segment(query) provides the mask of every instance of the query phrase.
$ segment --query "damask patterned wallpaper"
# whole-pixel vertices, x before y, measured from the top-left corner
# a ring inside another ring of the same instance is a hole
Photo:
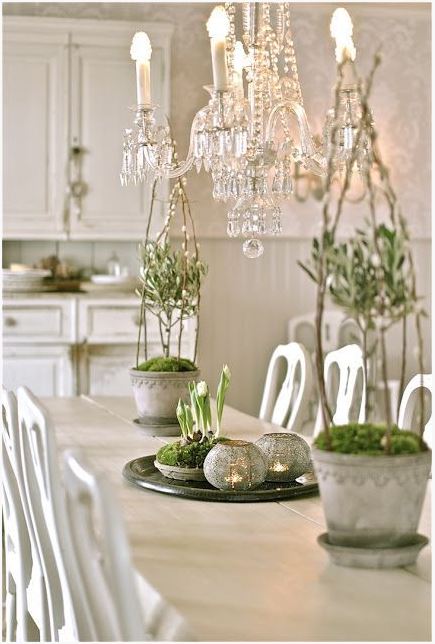
[[[414,237],[425,238],[430,237],[430,143],[431,139],[430,108],[431,77],[430,60],[431,49],[430,30],[431,8],[429,3],[371,3],[351,3],[348,7],[354,22],[354,38],[357,48],[357,60],[362,75],[368,74],[375,51],[381,46],[383,61],[377,73],[372,98],[372,104],[383,156],[390,166],[393,180]],[[205,26],[211,7],[210,3],[170,3],[150,2],[128,3],[91,3],[3,3],[4,14],[172,22],[175,26],[172,50],[171,92],[172,96],[172,123],[181,154],[186,148],[193,114],[207,101],[203,86],[211,81],[209,42]],[[313,134],[321,134],[324,115],[330,105],[335,74],[334,44],[329,35],[329,20],[335,4],[295,3],[293,9],[293,30],[301,82],[307,111]],[[214,203],[210,195],[210,178],[203,171],[198,177],[193,170],[190,176],[190,189],[199,219],[199,231],[202,236],[220,237],[225,235],[225,207]],[[321,209],[314,199],[304,203],[292,201],[283,207],[285,232],[289,237],[306,237],[316,231]],[[356,218],[364,214],[364,208],[353,206],[343,221],[349,232]]]

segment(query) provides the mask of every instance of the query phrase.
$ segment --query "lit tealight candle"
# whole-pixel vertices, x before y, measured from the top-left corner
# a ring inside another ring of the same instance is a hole
[[[228,72],[226,56],[226,37],[229,31],[230,25],[227,14],[223,6],[216,6],[213,10],[207,23],[207,28],[211,42],[211,50],[213,73],[214,86],[216,90],[224,90],[228,88]]]
[[[275,472],[284,472],[288,470],[289,468],[289,466],[284,464],[279,461],[275,461],[271,467],[271,469]]]
[[[230,471],[229,476],[225,477],[225,481],[230,484],[232,489],[234,489],[235,484],[239,483],[243,481],[243,477],[235,468],[233,464],[230,464]]]
[[[148,36],[145,32],[136,32],[133,38],[130,51],[131,58],[136,62],[137,103],[140,105],[149,106],[151,102],[150,69],[150,61],[152,50],[150,40]]]
[[[353,30],[353,25],[349,13],[343,8],[338,8],[333,13],[330,25],[330,30],[331,36],[335,39],[336,43],[335,55],[337,63],[343,64],[342,70],[343,76],[342,85],[354,85],[356,81],[353,66],[352,64],[356,56],[356,49],[352,38]]]

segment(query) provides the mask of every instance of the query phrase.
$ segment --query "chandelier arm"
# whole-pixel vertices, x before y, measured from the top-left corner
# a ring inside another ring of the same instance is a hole
[[[205,107],[199,110],[193,119],[191,128],[189,145],[189,149],[186,157],[184,161],[178,162],[176,166],[172,169],[164,172],[165,177],[172,179],[177,178],[187,173],[192,167],[194,160],[193,148],[197,122],[202,118],[206,109]],[[152,152],[151,146],[145,144],[143,145],[146,161],[152,170],[158,173],[161,171],[161,167],[156,162]]]
[[[289,118],[292,114],[296,118],[300,133],[300,142],[303,161],[307,168],[316,174],[323,175],[325,172],[324,158],[317,149],[312,138],[304,108],[297,101],[286,100],[278,103],[272,108],[266,126],[266,140],[271,143],[278,119],[281,114],[285,114]]]

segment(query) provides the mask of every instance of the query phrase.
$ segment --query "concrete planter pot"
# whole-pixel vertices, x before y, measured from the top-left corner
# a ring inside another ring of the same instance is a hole
[[[200,372],[199,370],[182,372],[146,372],[131,368],[129,372],[139,419],[155,419],[164,420],[168,422],[176,423],[176,407],[180,398],[184,400],[188,401],[188,382],[193,381],[198,381]]]
[[[373,456],[340,454],[312,448],[312,456],[327,524],[329,544],[359,548],[400,548],[410,545],[415,539],[431,467],[431,451],[423,452],[413,455],[383,456]]]

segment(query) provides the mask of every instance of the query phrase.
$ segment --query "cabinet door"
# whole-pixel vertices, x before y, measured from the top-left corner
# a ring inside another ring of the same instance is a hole
[[[123,130],[133,127],[134,113],[128,108],[135,104],[135,66],[129,55],[131,38],[134,32],[128,30],[121,34],[108,32],[97,37],[78,33],[73,33],[72,64],[72,117],[71,146],[78,146],[80,150],[80,168],[78,172],[85,189],[81,198],[70,200],[70,234],[73,239],[87,238],[100,239],[139,239],[144,236],[149,208],[150,186],[142,184],[123,188],[119,180],[122,152]],[[166,113],[166,77],[164,49],[153,42],[151,69],[152,92],[153,102],[160,105],[162,114]],[[154,213],[154,228],[161,224],[163,213],[163,205],[157,201]],[[167,186],[163,182],[161,196],[165,197]]]
[[[132,394],[128,370],[134,364],[135,354],[135,345],[82,345],[80,352],[80,394],[111,396],[123,396]]]
[[[67,123],[68,33],[44,33],[18,25],[13,21],[4,20],[3,59],[3,198],[4,218],[3,229],[5,238],[36,239],[65,239],[64,220],[64,204],[67,145],[66,127]]]
[[[67,346],[50,346],[20,345],[18,346],[5,346],[3,358],[3,384],[8,389],[14,389],[23,385],[29,387],[35,395],[42,397],[59,396],[69,396],[74,395],[74,389],[73,366],[71,358],[71,348]]]

